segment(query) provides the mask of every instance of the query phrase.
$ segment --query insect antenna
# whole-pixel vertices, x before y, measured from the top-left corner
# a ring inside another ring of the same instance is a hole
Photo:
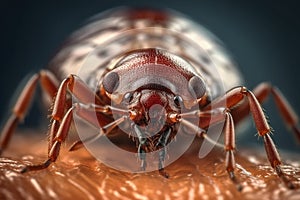
[[[208,136],[205,130],[197,126],[185,119],[181,118],[180,121],[184,125],[188,128],[192,130],[192,131],[190,132],[195,133],[200,137],[203,137],[205,139],[213,145],[223,148],[224,146],[224,145],[213,139]]]
[[[91,143],[95,141],[104,135],[106,135],[110,133],[114,128],[124,122],[128,117],[127,116],[123,116],[118,119],[106,125],[102,128],[100,128],[100,132],[96,135],[94,135],[83,140],[79,140],[73,143],[69,149],[69,151],[74,151],[79,149],[83,147],[84,143],[86,144]]]
[[[221,148],[224,148],[224,144],[222,144],[217,141],[216,141],[208,136],[206,133],[202,133],[201,136],[206,139],[206,140],[212,144]]]

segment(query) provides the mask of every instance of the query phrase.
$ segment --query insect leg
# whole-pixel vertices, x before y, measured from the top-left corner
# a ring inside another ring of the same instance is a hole
[[[280,112],[281,116],[285,122],[286,125],[291,129],[298,140],[300,143],[300,130],[298,126],[298,117],[296,113],[294,111],[289,103],[279,89],[275,87],[268,83],[263,83],[259,84],[256,88],[253,89],[253,93],[256,97],[260,104],[267,100],[267,98],[271,95],[274,99],[278,109]],[[236,109],[232,109],[231,113],[232,113],[235,122],[237,123],[243,119],[249,114],[250,110],[249,104],[247,101],[243,101]]]
[[[244,97],[247,97],[248,102],[250,110],[252,114],[259,136],[263,137],[264,141],[265,150],[267,154],[268,159],[271,165],[275,170],[278,175],[281,179],[287,186],[287,187],[291,189],[295,187],[291,181],[286,177],[282,170],[280,166],[282,162],[281,161],[279,154],[270,135],[271,130],[259,102],[256,97],[251,91],[244,87],[237,87],[229,91],[222,97],[210,103],[216,105],[221,105],[225,102],[228,109],[235,107],[238,103],[242,101]]]
[[[88,86],[78,77],[74,75],[69,75],[67,78],[62,81],[59,87],[53,106],[52,114],[51,115],[52,121],[49,135],[48,152],[49,152],[54,144],[54,138],[56,137],[56,133],[57,133],[60,126],[61,121],[65,114],[65,110],[69,108],[68,106],[71,106],[66,104],[67,100],[67,93],[71,93],[71,95],[75,96],[78,100],[79,101],[84,104],[98,104],[102,105],[100,100]],[[99,120],[98,124],[99,123],[102,125],[108,122],[107,121],[103,116],[103,120]]]
[[[298,126],[298,117],[296,113],[294,111],[289,103],[281,92],[277,87],[275,87],[268,83],[260,83],[253,91],[259,102],[262,102],[266,100],[268,96],[272,95],[276,104],[277,107],[280,112],[281,116],[285,122],[286,125],[291,128],[300,143],[300,130]]]
[[[43,70],[38,73],[33,75],[29,80],[23,89],[18,98],[15,104],[11,115],[4,126],[2,132],[0,142],[0,155],[7,146],[8,145],[12,135],[19,122],[22,121],[27,112],[29,106],[32,99],[34,95],[35,90],[39,81],[43,91],[45,91],[52,99],[55,95],[58,87],[58,82],[54,75],[51,72],[46,70]]]
[[[35,165],[31,165],[24,167],[21,171],[21,173],[23,173],[34,170],[40,170],[46,168],[53,162],[56,160],[59,154],[60,150],[61,143],[65,140],[71,123],[73,120],[73,111],[75,107],[71,107],[64,116],[59,127],[56,135],[52,142],[52,145],[48,153],[48,159],[44,162],[40,164]]]
[[[250,110],[253,116],[254,120],[255,123],[260,136],[263,137],[264,141],[265,150],[267,154],[268,159],[271,165],[275,170],[278,175],[286,185],[287,187],[291,189],[295,188],[294,184],[288,179],[282,171],[281,167],[280,166],[282,163],[278,152],[270,135],[270,128],[265,117],[263,112],[259,104],[259,103],[255,97],[254,94],[248,91],[247,96],[249,100]]]
[[[82,119],[92,124],[94,122],[92,121],[88,121],[92,118],[88,116],[88,112],[87,111],[94,116],[94,113],[90,112],[87,108],[82,106],[81,104],[75,103],[66,113],[64,116],[58,129],[55,137],[52,142],[53,145],[51,147],[48,153],[48,159],[42,163],[40,164],[35,165],[27,166],[20,171],[23,173],[28,171],[37,170],[38,170],[46,168],[53,162],[55,162],[59,154],[60,150],[61,143],[64,142],[68,134],[70,126],[73,121],[73,115],[74,113]],[[113,123],[108,124],[102,128],[98,125],[98,128],[100,128],[100,134],[97,135],[87,139],[87,141],[93,141],[105,134],[107,134],[115,127],[126,119],[126,116],[124,116],[119,119],[112,122]],[[77,141],[77,142],[73,144],[70,150],[72,150],[70,151],[76,150],[82,147],[82,142]]]
[[[238,190],[240,191],[242,190],[242,186],[236,178],[234,171],[236,165],[235,162],[234,152],[235,148],[235,131],[233,119],[230,113],[231,112],[226,112],[225,119],[224,132],[225,140],[225,148],[226,156],[225,163],[226,169],[228,173],[230,178],[235,184]]]
[[[43,163],[38,165],[30,166],[25,167],[22,171],[23,172],[42,169],[47,167],[56,160],[60,150],[60,145],[65,139],[68,133],[70,125],[73,120],[73,109],[79,109],[79,104],[75,104],[70,108],[68,108],[67,100],[67,93],[69,92],[77,98],[81,102],[84,104],[91,104],[95,103],[97,104],[101,104],[99,99],[88,87],[81,79],[74,75],[70,75],[70,76],[63,80],[59,87],[54,103],[51,117],[52,121],[50,131],[50,139],[48,145],[48,159]],[[105,118],[101,118],[98,122],[102,127],[102,123],[106,123]],[[106,110],[104,109],[102,114],[104,115]],[[66,113],[65,114],[65,109],[68,109]]]
[[[199,127],[185,119],[180,119],[181,123],[192,130],[192,133],[197,133],[197,135],[202,136],[208,139],[208,141],[218,146],[224,147],[226,153],[225,166],[228,173],[229,177],[236,186],[239,191],[242,191],[242,186],[234,174],[235,164],[234,149],[235,151],[235,131],[233,119],[229,109],[217,109],[201,112],[194,112],[183,114],[186,117],[198,116],[200,122]],[[211,140],[207,134],[205,133],[205,129],[207,129],[209,125],[209,120],[211,127],[225,120],[224,128],[223,128],[225,140],[225,145],[221,145],[216,141]]]

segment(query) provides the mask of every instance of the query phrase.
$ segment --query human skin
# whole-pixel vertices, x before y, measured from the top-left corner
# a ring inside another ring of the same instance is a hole
[[[27,164],[31,164],[43,161],[46,157],[47,146],[45,138],[30,133],[37,131],[30,131],[25,134],[18,134],[14,137],[10,146],[0,159],[0,199],[43,199],[70,199],[75,197],[81,199],[177,199],[258,199],[300,199],[300,170],[299,155],[288,153],[282,154],[284,163],[282,167],[288,178],[292,180],[297,189],[291,190],[286,188],[269,164],[265,155],[264,149],[250,148],[246,149],[241,147],[235,152],[236,158],[236,176],[243,186],[242,192],[238,191],[226,172],[224,162],[225,154],[223,149],[217,147],[203,159],[198,159],[199,140],[195,141],[191,148],[181,157],[165,169],[171,175],[168,179],[163,177],[156,171],[144,173],[129,173],[116,170],[102,164],[92,156],[85,148],[72,152],[67,151],[69,145],[64,145],[57,161],[45,169],[21,174],[20,170]]]

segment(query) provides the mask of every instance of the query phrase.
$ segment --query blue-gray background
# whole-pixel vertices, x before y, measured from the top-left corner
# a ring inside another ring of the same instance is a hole
[[[1,88],[0,105],[0,116],[1,122],[8,113],[8,107],[16,88],[24,77],[30,73],[36,72],[45,66],[65,38],[89,17],[109,8],[124,5],[153,6],[161,8],[170,8],[182,12],[206,27],[223,41],[238,63],[241,71],[244,74],[248,88],[252,88],[262,81],[270,81],[281,89],[294,107],[296,112],[300,114],[299,73],[300,61],[299,56],[300,36],[300,15],[297,9],[297,2],[291,0],[279,2],[263,0],[259,1],[216,1],[212,0],[202,1],[196,1],[163,0],[157,1],[141,0],[136,2],[115,0],[105,1],[74,1],[70,0],[53,3],[49,1],[2,1],[0,7],[1,32],[0,59],[0,84]],[[287,131],[272,102],[269,101],[265,108],[274,129],[274,139],[279,147],[300,151],[300,146],[296,146],[295,138]],[[237,137],[238,143],[262,143],[262,139],[258,140],[253,126],[243,137]],[[40,119],[45,119],[35,108],[25,120],[26,124],[32,126],[38,126]]]

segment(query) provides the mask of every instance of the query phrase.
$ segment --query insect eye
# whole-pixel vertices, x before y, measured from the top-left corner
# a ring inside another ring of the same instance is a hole
[[[129,103],[130,102],[131,102],[133,98],[133,94],[129,92],[125,94],[124,97],[124,101]]]
[[[105,90],[107,92],[110,94],[111,94],[118,88],[119,84],[119,75],[115,72],[110,72],[105,75],[102,83]]]
[[[198,99],[202,97],[205,93],[206,91],[206,87],[204,81],[198,76],[193,76],[189,81],[189,92]]]
[[[174,98],[174,102],[176,106],[180,107],[180,106],[183,102],[183,98],[182,100],[181,96],[176,95]]]

